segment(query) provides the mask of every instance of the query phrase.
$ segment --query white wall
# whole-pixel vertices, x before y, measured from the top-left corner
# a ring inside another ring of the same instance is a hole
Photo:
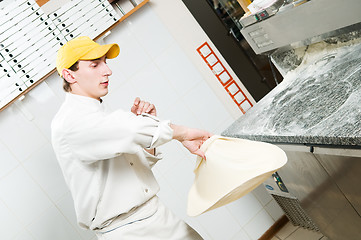
[[[180,0],[154,0],[113,30],[109,36],[102,40],[106,43],[117,42],[123,50],[117,59],[107,61],[114,72],[110,84],[110,93],[104,100],[113,108],[122,108],[129,109],[136,95],[156,104],[160,118],[170,119],[175,123],[206,129],[214,133],[220,133],[240,115],[240,111],[230,99],[215,77],[196,52],[196,48],[205,41],[210,41],[186,9]],[[77,227],[71,196],[67,188],[51,147],[50,138],[50,122],[64,98],[60,78],[54,73],[44,82],[27,94],[24,100],[12,105],[0,113],[0,221],[1,239],[32,240],[79,240],[95,240],[94,235]],[[193,169],[195,162],[195,157],[187,152],[176,142],[171,142],[162,148],[166,157],[154,167],[154,172],[161,186],[160,197],[165,204],[202,234],[205,239],[220,240],[253,240],[260,236],[282,215],[282,211],[261,187],[235,202],[195,218],[186,217],[187,194],[193,180]],[[172,15],[174,19],[167,21]]]

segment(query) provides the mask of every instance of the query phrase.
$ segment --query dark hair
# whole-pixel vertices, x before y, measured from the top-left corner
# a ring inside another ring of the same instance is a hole
[[[63,87],[64,91],[69,92],[71,91],[71,88],[70,83],[65,80],[63,76]],[[79,65],[78,62],[79,64],[78,60],[77,62],[72,65],[72,66],[67,69],[69,69],[73,71],[77,71],[79,69]]]

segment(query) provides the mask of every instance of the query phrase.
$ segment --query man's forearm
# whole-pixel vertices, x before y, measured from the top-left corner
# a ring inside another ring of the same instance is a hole
[[[173,139],[177,140],[181,142],[185,140],[186,138],[187,132],[187,128],[183,126],[172,124],[170,124],[171,129],[172,127],[173,133]]]

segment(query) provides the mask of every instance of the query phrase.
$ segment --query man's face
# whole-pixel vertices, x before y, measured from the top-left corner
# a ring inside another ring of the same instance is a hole
[[[98,100],[104,96],[108,93],[108,78],[112,73],[112,72],[106,63],[106,57],[104,56],[100,58],[93,60],[79,60],[78,70],[73,72],[74,76],[76,80],[77,87],[81,94],[81,95],[93,98]]]

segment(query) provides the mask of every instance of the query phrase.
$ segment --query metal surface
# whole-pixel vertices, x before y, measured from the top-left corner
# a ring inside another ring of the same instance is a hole
[[[285,213],[286,215],[293,225],[302,227],[310,230],[319,231],[319,229],[309,216],[306,211],[302,208],[300,203],[298,199],[296,199],[284,197],[277,195],[272,195],[272,196],[282,209]]]
[[[280,10],[277,14],[262,21],[246,27],[241,30],[241,32],[254,51],[258,54],[268,52],[275,49],[282,48],[286,49],[298,47],[320,41],[326,38],[335,36],[355,30],[360,29],[361,23],[361,13],[360,15],[361,4],[361,0],[349,0],[345,2],[337,0],[313,0],[296,7],[282,11]]]
[[[240,19],[239,22],[243,27],[245,27],[261,21],[270,17],[277,13],[280,7],[284,4],[284,0],[277,0],[276,2],[269,7],[261,11],[256,13]]]
[[[316,158],[317,158],[324,168],[332,178],[348,200],[358,213],[361,217],[361,185],[359,184],[361,179],[361,150],[339,149],[335,149],[331,152],[324,148],[315,147],[314,153]]]
[[[328,148],[323,149],[316,147],[313,148],[301,145],[278,145],[286,152],[288,159],[288,163],[282,168],[278,172],[290,195],[295,197],[299,202],[301,207],[324,235],[333,240],[358,240],[361,235],[361,217],[355,209],[359,205],[360,188],[355,186],[355,179],[360,179],[361,165],[361,158],[355,157],[339,156],[348,153],[355,155],[359,154],[358,150],[342,149],[332,149],[328,152]],[[345,166],[352,163],[352,171],[349,170],[345,171]],[[337,152],[341,155],[334,155],[322,154],[325,152],[333,153]],[[284,193],[282,197],[288,197]],[[276,192],[271,194],[279,195]],[[346,194],[342,192],[347,190]],[[314,153],[310,152],[312,149]],[[321,159],[319,163],[318,159]]]
[[[302,227],[308,229],[312,230],[319,231],[317,224],[313,222],[311,218],[304,209],[301,205],[299,200],[295,196],[290,193],[281,177],[277,172],[264,182],[264,186],[265,186],[267,190],[275,200],[284,212],[293,225]]]

